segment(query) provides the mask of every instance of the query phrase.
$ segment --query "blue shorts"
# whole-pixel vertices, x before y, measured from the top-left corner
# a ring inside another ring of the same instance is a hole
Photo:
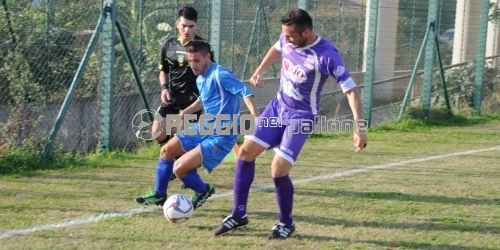
[[[193,135],[186,135],[183,133],[180,135],[176,135],[178,138],[184,151],[188,152],[200,145],[202,160],[201,164],[207,173],[211,173],[223,160],[231,151],[237,141],[237,135],[199,135],[201,134]]]
[[[259,117],[259,124],[256,123],[254,135],[248,135],[244,138],[249,139],[266,148],[273,148],[276,153],[286,160],[293,166],[295,163],[301,150],[304,145],[306,140],[313,131],[306,129],[307,127],[298,126],[296,122],[304,120],[311,121],[311,129],[314,121],[314,117],[295,113],[286,110],[282,107],[280,105],[275,97],[269,104]],[[266,120],[268,122],[262,122],[262,120]]]

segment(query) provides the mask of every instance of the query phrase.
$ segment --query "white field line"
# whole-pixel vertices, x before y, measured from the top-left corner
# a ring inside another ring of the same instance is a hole
[[[362,168],[343,171],[332,174],[317,176],[305,179],[299,179],[292,182],[295,184],[307,183],[316,181],[334,179],[346,176],[369,172],[377,170],[385,169],[417,163],[435,160],[458,156],[474,154],[491,151],[500,150],[500,146],[495,146],[495,147],[452,153],[419,158],[384,164],[371,166]],[[42,231],[54,230],[76,225],[92,223],[111,218],[118,217],[131,216],[156,210],[161,208],[155,206],[155,207],[140,208],[114,213],[106,213],[70,220],[69,221],[18,230],[13,230],[0,233],[0,239],[5,239],[17,236],[23,236]],[[266,191],[274,189],[274,185],[268,185],[251,188],[250,192],[257,192]],[[210,199],[216,199],[226,197],[233,195],[233,191],[229,191],[227,192],[213,195]]]

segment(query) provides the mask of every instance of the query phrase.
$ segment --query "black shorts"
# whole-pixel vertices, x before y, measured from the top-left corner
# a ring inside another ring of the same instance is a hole
[[[167,114],[179,114],[181,110],[182,110],[190,106],[191,104],[192,103],[183,104],[185,105],[171,104],[167,105],[162,103],[158,109],[157,111],[162,117],[166,117]],[[202,110],[199,111],[194,113],[197,115],[197,119],[196,119],[197,121],[202,113]],[[194,122],[196,121],[192,121],[190,122]]]

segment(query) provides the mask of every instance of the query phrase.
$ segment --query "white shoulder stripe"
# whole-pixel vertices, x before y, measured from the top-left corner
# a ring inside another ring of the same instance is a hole
[[[274,48],[279,52],[283,51],[282,50],[280,45],[280,41],[278,41],[274,44]]]
[[[312,85],[310,96],[310,107],[313,114],[313,115],[317,115],[318,113],[318,106],[317,104],[318,100],[317,98],[318,90],[321,78],[321,74],[319,68],[319,60],[316,52],[312,49],[308,49],[313,55],[315,72],[314,81]],[[317,40],[318,42],[319,37],[319,35]]]
[[[224,100],[224,92],[222,86],[220,82],[219,75],[219,66],[218,64],[215,70],[215,77],[217,85],[219,90],[219,94],[221,98],[220,99],[220,108],[218,113],[220,114],[222,112]]]

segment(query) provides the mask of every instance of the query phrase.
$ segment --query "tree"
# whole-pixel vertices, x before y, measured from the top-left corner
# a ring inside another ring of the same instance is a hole
[[[490,6],[490,12],[489,19],[494,23],[499,24],[500,22],[500,9],[497,3],[491,3]]]

